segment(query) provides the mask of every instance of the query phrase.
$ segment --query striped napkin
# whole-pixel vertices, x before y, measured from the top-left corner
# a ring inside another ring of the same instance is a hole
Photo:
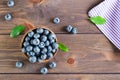
[[[105,18],[107,22],[105,24],[101,25],[96,25],[103,33],[119,50],[120,48],[120,0],[105,0],[102,2],[97,6],[92,9],[88,12],[89,17],[100,16]]]

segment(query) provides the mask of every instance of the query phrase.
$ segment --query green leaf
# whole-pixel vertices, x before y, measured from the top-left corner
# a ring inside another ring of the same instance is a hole
[[[24,30],[26,28],[22,25],[17,25],[17,26],[13,28],[10,34],[10,37],[13,38],[18,37],[16,36],[20,35],[20,32],[21,34]]]
[[[68,52],[70,50],[62,43],[58,43],[59,47],[59,49],[65,52]]]
[[[101,25],[106,23],[106,19],[100,16],[94,16],[96,17],[92,17],[88,19],[95,24]]]

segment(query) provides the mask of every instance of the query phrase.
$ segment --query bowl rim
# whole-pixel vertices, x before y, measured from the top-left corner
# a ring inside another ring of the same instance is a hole
[[[31,29],[30,29],[27,31],[25,33],[22,38],[20,46],[21,50],[22,49],[23,43],[25,38],[28,33],[38,28],[42,28],[48,30],[52,33],[55,34],[53,31],[46,27],[41,25],[40,27],[35,27]],[[55,53],[52,54],[54,54],[53,57],[53,58],[48,59],[41,61],[43,62],[38,62],[38,61],[35,63],[43,63],[47,62],[51,60],[57,55],[58,51],[58,48]],[[29,59],[29,57],[25,52],[24,54],[27,59]],[[55,39],[57,43],[58,41],[57,36]],[[23,52],[22,51],[22,53],[23,53]]]

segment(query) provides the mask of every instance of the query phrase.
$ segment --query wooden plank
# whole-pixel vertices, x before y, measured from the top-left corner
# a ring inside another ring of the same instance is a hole
[[[57,62],[57,68],[54,69],[49,72],[50,73],[120,73],[120,63],[119,65],[120,57],[120,51],[116,48],[101,34],[80,34],[76,35],[64,34],[57,34],[58,38],[59,41],[64,43],[69,47],[70,51],[67,53],[65,53],[61,51],[59,51],[57,55],[53,61]],[[0,73],[39,73],[39,72],[40,67],[42,67],[46,64],[37,64],[39,63],[33,64],[29,63],[26,57],[21,53],[20,48],[19,46],[22,35],[20,37],[12,39],[8,36],[10,35],[0,35]],[[15,66],[15,62],[21,60],[24,62],[25,66],[21,69],[16,69]],[[68,64],[67,61],[70,58],[76,59],[74,64]],[[62,66],[63,65],[65,66]]]
[[[42,4],[41,5],[37,4],[30,3],[29,0],[25,0],[23,1],[19,0],[15,0],[15,6],[11,8],[8,8],[6,5],[7,0],[1,0],[0,3],[0,16],[1,14],[0,21],[0,34],[9,34],[12,28],[17,25],[19,24],[23,24],[25,20],[27,20],[36,26],[42,25],[49,26],[47,27],[51,29],[57,33],[67,33],[63,30],[64,28],[64,26],[71,24],[79,29],[79,33],[100,33],[100,31],[91,23],[87,20],[88,16],[87,15],[88,10],[92,8],[94,5],[104,0],[75,0],[77,1],[71,0],[65,0],[63,1],[59,0],[53,1],[55,0],[47,0]],[[12,13],[13,15],[13,20],[9,21],[5,21],[4,19],[4,15],[7,13]],[[61,19],[61,23],[58,25],[53,24],[51,21],[54,17],[59,17]],[[23,20],[19,20],[21,19],[25,19]]]
[[[35,74],[1,74],[0,77],[1,80],[23,80],[21,79],[30,80],[120,80],[120,78],[119,74],[105,74],[103,75],[104,74],[97,75],[99,74],[69,74],[65,75],[61,74],[49,74],[45,75]]]

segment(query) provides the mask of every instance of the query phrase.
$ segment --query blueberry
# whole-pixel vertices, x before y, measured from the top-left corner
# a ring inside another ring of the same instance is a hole
[[[40,34],[34,34],[34,38],[39,38],[40,36]]]
[[[40,44],[40,40],[38,39],[33,39],[32,41],[31,39],[31,44],[35,45],[39,45]]]
[[[41,52],[42,53],[44,54],[47,53],[47,49],[45,48],[43,48]]]
[[[30,56],[35,56],[35,52],[32,51],[30,52],[29,53]]]
[[[41,54],[40,58],[43,60],[45,60],[47,57],[47,55],[45,54]]]
[[[36,47],[33,49],[35,53],[40,53],[40,48],[38,47]]]
[[[47,35],[50,33],[48,30],[44,30],[44,34]]]
[[[56,49],[53,49],[52,52],[55,53],[56,51]]]
[[[38,58],[38,62],[41,63],[44,61],[40,58]]]
[[[29,45],[29,42],[24,42],[23,44],[25,47]]]
[[[40,69],[40,73],[45,74],[46,74],[48,73],[48,69],[45,67],[44,67]]]
[[[32,64],[33,63],[37,62],[37,58],[34,56],[30,57],[29,56],[29,60]]]
[[[50,62],[49,64],[49,68],[53,69],[54,68],[56,67],[56,63],[54,62]]]
[[[45,47],[45,43],[44,42],[40,42],[39,46],[40,48],[44,48]]]
[[[52,46],[53,49],[58,49],[58,44],[57,43],[53,43]]]
[[[33,47],[31,46],[27,46],[26,49],[26,51],[30,52],[31,50],[32,52]]]
[[[48,53],[47,56],[48,60],[49,59],[53,58],[53,54],[52,53]]]
[[[47,40],[47,36],[43,35],[42,37],[41,35],[41,41],[45,42]]]
[[[8,0],[7,5],[9,7],[13,7],[15,3],[14,0]]]
[[[53,22],[56,24],[60,23],[60,19],[57,17],[53,19]]]
[[[30,39],[31,38],[27,36],[25,39],[25,41],[29,41]]]
[[[49,46],[50,44],[49,40],[48,42],[47,40],[45,43],[45,46]]]
[[[73,28],[71,25],[68,25],[65,30],[68,32],[71,32]]]
[[[22,48],[22,52],[25,53],[26,53],[26,49],[24,48]]]
[[[56,35],[55,34],[51,34],[48,36],[49,40],[55,39],[56,37]]]
[[[50,46],[47,47],[48,52],[51,52],[52,51],[52,47]]]
[[[33,31],[29,32],[28,35],[29,37],[33,37],[34,33]]]
[[[41,34],[41,32],[42,34],[44,30],[42,28],[38,28],[36,31],[36,32]]]
[[[23,63],[21,61],[17,61],[16,64],[16,68],[22,68],[23,67]]]
[[[8,21],[12,19],[12,15],[9,13],[5,15],[5,20],[6,20]]]
[[[54,43],[55,41],[55,39],[51,39],[50,42],[50,43]]]
[[[73,34],[77,34],[78,33],[78,29],[77,28],[73,28],[71,32]]]

